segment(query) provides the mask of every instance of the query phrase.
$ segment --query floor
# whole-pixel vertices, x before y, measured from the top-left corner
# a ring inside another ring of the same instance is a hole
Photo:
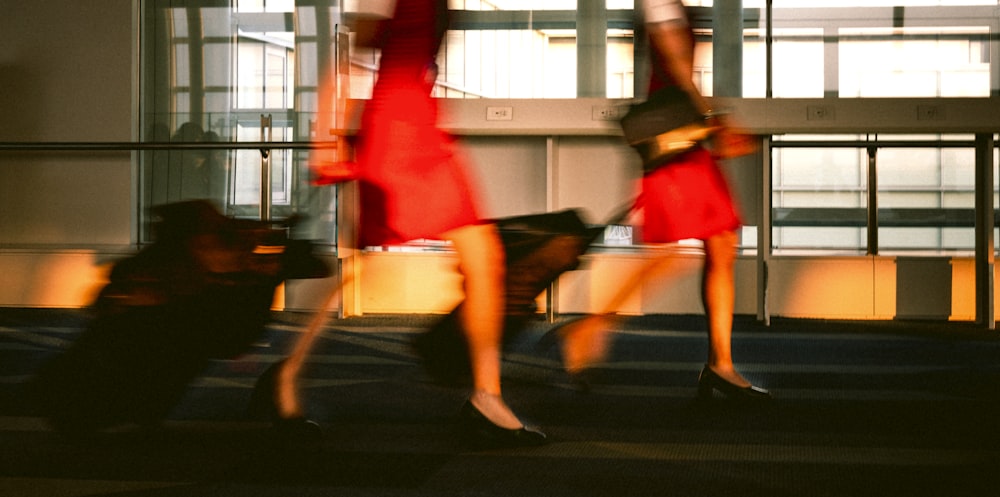
[[[432,316],[372,316],[329,321],[305,372],[305,395],[310,416],[323,429],[320,437],[297,439],[276,435],[268,421],[247,411],[254,383],[267,367],[284,356],[310,315],[277,312],[265,335],[242,357],[214,362],[193,384],[159,429],[116,428],[92,437],[71,440],[56,433],[22,403],[21,388],[41,365],[64,350],[89,322],[84,310],[0,308],[0,497],[146,496],[575,496],[997,496],[1000,481],[1000,333],[949,323],[841,323],[776,319],[767,327],[745,316],[737,319],[734,354],[743,373],[775,394],[774,402],[752,406],[723,402],[695,403],[697,376],[705,357],[704,323],[696,316],[654,316],[630,318],[616,330],[613,355],[595,371],[590,391],[582,392],[560,371],[557,353],[534,346],[550,324],[535,321],[509,346],[505,364],[505,394],[515,411],[547,433],[551,443],[539,448],[471,450],[456,430],[456,416],[467,392],[464,388],[437,384],[428,377],[408,344],[437,319]]]

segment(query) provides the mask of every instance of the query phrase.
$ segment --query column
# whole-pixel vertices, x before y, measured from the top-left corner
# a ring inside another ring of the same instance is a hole
[[[715,0],[713,10],[713,96],[722,97],[742,97],[743,38],[743,9],[742,0]]]
[[[607,82],[607,15],[606,2],[602,0],[578,0],[576,24],[577,30],[577,98],[604,98],[607,94],[606,86]]]

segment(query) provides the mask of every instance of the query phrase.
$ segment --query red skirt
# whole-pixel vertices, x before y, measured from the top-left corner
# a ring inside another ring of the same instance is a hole
[[[479,211],[470,177],[451,137],[437,128],[432,121],[400,120],[389,116],[390,112],[380,116],[370,116],[357,148],[357,159],[361,176],[359,180],[361,210],[360,214],[359,243],[361,247],[401,243],[420,238],[440,238],[446,231],[479,222]]]
[[[667,243],[685,239],[696,239],[703,240],[724,232],[733,231],[741,226],[741,221],[725,178],[717,163],[706,149],[698,148],[676,158],[670,163],[644,176],[641,181],[641,191],[637,205],[642,215],[642,238],[645,243]]]

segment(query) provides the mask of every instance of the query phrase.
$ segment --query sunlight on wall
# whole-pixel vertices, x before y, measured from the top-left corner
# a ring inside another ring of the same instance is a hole
[[[4,283],[0,289],[0,305],[7,305],[23,307],[85,307],[91,304],[100,290],[107,282],[113,256],[85,250],[43,255],[23,253],[12,253],[0,254],[0,267],[3,267]]]
[[[878,263],[871,258],[821,258],[804,257],[783,259],[778,263],[772,262],[769,281],[769,307],[774,315],[805,318],[860,319],[891,319],[895,311],[895,268],[891,261]]]

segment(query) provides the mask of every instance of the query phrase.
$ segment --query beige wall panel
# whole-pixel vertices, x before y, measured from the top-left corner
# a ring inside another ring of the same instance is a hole
[[[546,145],[544,137],[493,137],[473,136],[463,138],[461,142],[464,152],[472,167],[475,181],[481,186],[483,218],[503,217],[544,212],[546,205]]]
[[[365,253],[361,271],[361,300],[363,313],[446,313],[461,301],[463,295],[461,287],[462,280],[456,270],[457,259],[450,253],[432,254],[417,254],[382,252]]]
[[[952,286],[951,319],[959,321],[974,321],[976,318],[975,314],[976,292],[975,263],[974,259],[952,259]],[[995,292],[994,297],[994,309],[998,308]],[[993,287],[996,288],[996,280]]]
[[[624,204],[634,198],[641,170],[634,152],[626,146],[620,137],[589,136],[585,137],[558,137],[555,161],[555,206],[560,209],[567,208],[581,208],[586,222],[603,223]]]
[[[6,1],[1,4],[5,15],[0,16],[0,32],[5,33],[0,49],[0,108],[5,118],[0,121],[0,141],[76,142],[81,141],[130,141],[132,136],[133,31],[132,0],[110,0],[96,9],[90,3],[49,0],[28,2]],[[0,152],[0,244],[59,244],[70,246],[131,243],[131,162],[129,152],[96,152],[22,153]]]
[[[896,266],[893,258],[886,258],[878,257],[873,260],[873,269],[874,273],[873,280],[873,312],[872,317],[878,319],[890,319],[896,315],[897,303]]]
[[[887,318],[892,316],[876,316],[874,310],[874,290],[873,285],[874,269],[872,259],[867,257],[820,258],[816,257],[798,257],[794,258],[773,258],[770,264],[769,307],[772,316],[808,318],[859,319]]]

